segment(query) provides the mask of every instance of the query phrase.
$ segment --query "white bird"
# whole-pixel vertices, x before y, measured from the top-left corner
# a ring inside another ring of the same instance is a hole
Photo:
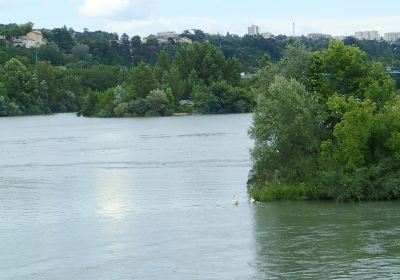
[[[238,204],[238,199],[237,201],[235,194],[232,200],[232,205],[234,206],[238,206],[239,202]]]
[[[252,196],[250,200],[253,205],[254,203],[255,205],[256,201]]]

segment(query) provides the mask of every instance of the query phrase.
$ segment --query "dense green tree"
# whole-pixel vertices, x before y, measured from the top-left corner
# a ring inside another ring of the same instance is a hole
[[[288,45],[286,49],[284,50],[282,58],[277,65],[279,73],[284,76],[288,78],[293,78],[303,83],[307,82],[306,81],[306,77],[308,76],[308,72],[311,56],[310,52],[306,50],[304,45],[297,41],[293,44]]]
[[[325,51],[306,54],[304,49],[288,47],[282,59],[275,65],[264,67],[255,78],[255,92],[257,96],[257,104],[250,135],[256,140],[252,155],[254,162],[250,181],[256,189],[254,193],[258,198],[281,198],[285,196],[296,199],[362,200],[396,199],[400,197],[400,180],[397,175],[400,170],[400,125],[399,102],[394,91],[393,83],[382,64],[371,60],[358,48],[334,40]],[[305,69],[300,73],[299,64]]]
[[[270,65],[271,61],[271,56],[268,54],[264,54],[261,58],[259,64],[259,66],[261,69],[266,67]]]
[[[157,88],[157,83],[153,75],[153,71],[152,70],[149,66],[142,62],[131,72],[131,73],[128,80],[129,85],[131,86],[138,95],[139,97],[144,98],[149,94],[151,90],[153,90]]]
[[[170,67],[170,60],[168,55],[166,51],[161,51],[158,57],[157,62],[155,66],[154,73],[156,79],[159,84],[162,84],[166,82],[166,78],[167,78]]]
[[[68,31],[66,27],[65,26],[61,28],[57,28],[52,31],[52,38],[56,44],[57,44],[60,49],[68,53],[70,53],[75,43],[71,35]]]
[[[240,60],[238,60],[234,58],[229,58],[231,59],[226,60],[223,70],[223,74],[224,80],[228,81],[231,85],[238,85],[240,82],[241,78],[240,74],[241,74],[242,67],[239,61]]]
[[[343,121],[335,126],[333,138],[322,143],[322,163],[319,175],[319,196],[326,199],[347,200],[370,200],[393,199],[400,197],[400,181],[397,176],[400,169],[399,146],[400,124],[399,101],[389,102],[382,110],[377,110],[377,106],[371,99],[361,102],[351,97],[347,102],[348,110],[344,115]]]
[[[189,38],[194,41],[201,42],[203,42],[207,40],[207,34],[202,31],[202,30],[197,29],[193,29],[191,30],[185,30],[182,34],[183,37]]]
[[[181,75],[181,79],[187,79],[194,69],[195,70],[199,78],[203,82],[208,85],[217,80],[222,79],[223,75],[223,69],[225,64],[225,60],[222,52],[215,47],[207,43],[199,44],[201,43],[194,43],[194,44],[186,46],[180,51],[177,54],[174,63]]]
[[[328,89],[330,93],[336,92],[342,95],[354,95],[358,93],[361,82],[366,76],[368,70],[368,66],[366,62],[367,58],[366,54],[362,52],[359,48],[352,46],[345,46],[341,41],[333,41],[328,49],[323,52],[323,69],[324,73],[327,77],[326,82],[328,85]]]
[[[146,106],[148,110],[146,114],[149,116],[156,116],[160,115],[163,116],[168,115],[172,115],[173,113],[174,112],[170,109],[169,102],[168,98],[164,91],[162,90],[157,89],[150,92],[150,93],[146,98]]]
[[[71,51],[72,55],[78,60],[80,61],[84,61],[89,60],[91,56],[89,52],[89,46],[88,46],[84,44],[78,44],[74,46]]]
[[[141,42],[142,44],[140,36],[133,36],[131,39],[131,46],[133,49],[137,49],[141,47]]]
[[[6,63],[4,67],[4,71],[0,78],[6,89],[10,100],[14,101],[21,109],[23,111],[29,112],[31,109],[37,111],[32,107],[36,107],[36,99],[38,96],[37,81],[35,76],[19,61],[15,59],[12,59]]]
[[[41,46],[38,50],[38,59],[41,61],[47,61],[51,63],[52,65],[56,65],[59,66],[64,64],[65,62],[65,58],[62,52],[61,52],[56,44],[48,44]]]
[[[255,145],[252,151],[252,157],[254,162],[251,179],[254,183],[261,184],[270,184],[276,182],[300,182],[311,179],[314,174],[316,168],[322,131],[321,125],[322,119],[320,112],[320,108],[316,98],[310,93],[306,91],[305,87],[294,79],[289,80],[281,76],[277,76],[271,85],[267,88],[262,84],[258,85],[257,96],[257,105],[254,116],[254,122],[250,132],[251,137],[255,140]]]

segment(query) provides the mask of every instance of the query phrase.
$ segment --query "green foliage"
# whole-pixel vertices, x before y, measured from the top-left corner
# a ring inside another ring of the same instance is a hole
[[[143,117],[146,113],[147,110],[146,105],[146,99],[141,98],[137,98],[129,102],[129,112],[131,112],[132,116],[141,117]]]
[[[18,37],[23,36],[32,31],[33,25],[32,21],[27,23],[18,25],[18,24],[13,23],[5,25],[4,24],[0,24],[0,34],[6,36],[7,39],[10,39],[14,37]]]
[[[170,61],[167,52],[163,50],[164,51],[161,51],[158,57],[157,62],[155,66],[154,73],[154,75],[159,85],[163,84],[164,83],[168,72],[170,68]]]
[[[91,56],[89,52],[89,46],[88,46],[84,44],[78,44],[74,46],[71,51],[72,55],[78,60],[80,61],[84,61],[89,60]]]
[[[30,82],[22,86],[13,98],[9,98],[5,101],[24,114],[46,112],[60,112],[80,110],[85,96],[92,92],[103,92],[120,84],[125,90],[136,93],[134,97],[128,99],[129,109],[136,98],[145,100],[150,91],[159,88],[164,90],[171,106],[177,108],[180,100],[196,100],[193,111],[204,113],[236,113],[252,111],[255,103],[254,95],[250,90],[251,79],[245,81],[240,78],[240,72],[253,72],[259,67],[263,67],[264,74],[268,73],[271,83],[274,76],[279,74],[287,78],[294,78],[305,84],[308,91],[316,94],[322,106],[334,93],[341,95],[346,86],[355,90],[354,95],[361,99],[367,98],[376,102],[378,108],[384,106],[385,102],[393,98],[392,81],[382,70],[383,66],[378,63],[365,67],[372,57],[381,57],[380,61],[397,63],[400,59],[400,51],[395,50],[396,44],[390,45],[383,42],[363,42],[356,40],[345,40],[345,44],[356,44],[371,55],[357,55],[357,48],[353,54],[346,53],[346,47],[338,45],[318,55],[310,54],[305,50],[320,50],[328,47],[328,41],[314,41],[303,37],[295,40],[285,36],[266,39],[261,36],[210,35],[198,30],[186,31],[180,36],[194,40],[194,44],[182,44],[172,41],[162,43],[151,37],[145,44],[138,35],[133,37],[100,31],[89,31],[79,32],[67,27],[40,30],[48,43],[37,49],[18,48],[10,47],[13,37],[24,36],[33,29],[33,23],[19,24],[0,25],[0,35],[5,35],[6,40],[0,40],[0,65],[4,66],[11,58],[17,59],[27,69]],[[345,66],[361,57],[357,66],[349,72],[358,72],[359,81],[349,85],[340,82],[341,76],[348,72]],[[340,119],[340,115],[337,119],[327,119],[326,122],[331,124],[331,130]],[[101,116],[113,116],[114,112],[103,109]],[[338,62],[332,66],[328,60]],[[46,90],[41,84],[46,81]],[[131,115],[138,115],[130,109]],[[366,75],[372,79],[363,79]],[[331,84],[330,79],[337,82]]]
[[[264,54],[261,58],[259,64],[260,69],[262,69],[270,65],[271,63],[271,56],[268,54]]]
[[[169,101],[167,96],[163,90],[158,90],[158,89],[150,92],[150,93],[146,98],[146,106],[148,110],[146,114],[149,116],[158,116],[158,115],[162,116],[171,115],[173,114],[173,110],[169,108]]]
[[[178,106],[179,100],[196,98],[196,89],[201,88],[211,95],[209,100],[200,97],[198,109],[203,113],[235,113],[251,111],[254,105],[253,95],[249,93],[249,85],[241,81],[240,73],[244,69],[239,59],[232,57],[225,59],[223,52],[213,45],[205,42],[209,35],[199,30],[187,31],[181,36],[197,41],[193,44],[182,44],[171,41],[167,43],[160,43],[154,38],[143,43],[140,37],[134,35],[131,39],[124,33],[120,38],[117,34],[100,31],[88,32],[90,31],[78,32],[66,27],[40,30],[48,43],[37,49],[19,48],[10,47],[12,38],[26,35],[33,27],[32,22],[24,25],[0,25],[0,35],[6,35],[5,45],[0,45],[0,71],[14,73],[7,75],[2,74],[1,81],[6,88],[5,100],[1,104],[6,103],[13,108],[13,112],[24,114],[79,111],[82,115],[108,117],[124,115],[141,116],[150,111],[154,114],[171,114]],[[168,100],[168,110],[151,110],[146,106],[139,108],[150,93],[157,88],[162,89]],[[118,84],[128,94],[121,100],[114,100],[113,106],[103,100],[101,93],[113,91]],[[196,111],[195,106],[189,111]],[[17,61],[9,62],[12,58]]]
[[[38,59],[41,61],[46,61],[53,65],[59,66],[64,64],[65,62],[65,58],[63,53],[61,52],[56,44],[48,44],[40,47],[38,51]]]
[[[188,79],[195,72],[198,80],[207,85],[210,85],[212,82],[220,80],[223,78],[223,72],[225,61],[223,53],[215,47],[209,44],[205,43],[194,43],[194,44],[186,46],[177,54],[175,59],[174,64],[177,68],[180,74],[180,79]]]
[[[328,76],[327,84],[328,82],[330,92],[336,92],[342,95],[355,95],[358,93],[361,80],[366,76],[368,69],[366,61],[367,57],[359,48],[351,46],[345,46],[343,42],[339,41],[333,41],[328,49],[323,54],[323,68],[324,74]]]
[[[256,188],[250,191],[253,198],[257,201],[261,202],[282,201],[293,201],[308,200],[306,195],[307,191],[304,184],[298,185],[292,185],[288,184],[282,185],[276,184],[278,185],[273,185],[266,188]]]
[[[262,201],[287,199],[296,200],[302,197],[309,199],[324,199],[344,201],[353,201],[395,199],[400,198],[400,181],[397,176],[400,170],[400,103],[395,96],[393,82],[386,74],[382,64],[368,60],[366,54],[355,46],[346,46],[341,42],[333,41],[327,50],[307,55],[298,46],[294,48],[289,47],[281,61],[274,65],[264,67],[256,77],[254,90],[258,96],[253,125],[249,133],[256,142],[252,151],[253,165],[250,181],[253,187],[252,194]],[[302,64],[305,69],[299,76],[297,65],[308,60],[299,58],[310,57],[309,62]],[[300,192],[302,184],[308,187]]]
[[[310,53],[306,50],[304,45],[303,45],[297,41],[295,43],[287,46],[283,53],[283,57],[278,63],[277,65],[279,73],[285,77],[289,78],[293,78],[303,83],[304,83],[307,76],[311,57]]]
[[[323,135],[321,125],[322,121],[318,102],[300,83],[293,79],[289,80],[278,75],[266,92],[264,86],[260,84],[260,90],[258,94],[257,106],[255,111],[253,125],[250,131],[250,135],[255,141],[255,145],[252,151],[253,163],[253,175],[251,179],[254,183],[262,185],[262,184],[276,182],[300,182],[308,180],[312,178],[317,167],[317,161],[319,153],[320,140]]]
[[[114,115],[117,117],[128,117],[130,116],[129,111],[129,104],[127,103],[119,103],[114,109]]]
[[[128,80],[128,84],[132,87],[139,97],[144,98],[153,90],[157,88],[157,83],[153,75],[153,71],[152,70],[149,66],[142,62],[131,72],[131,73]]]
[[[26,66],[16,59],[10,59],[4,66],[1,77],[0,76],[0,81],[4,86],[2,95],[7,96],[11,102],[15,103],[23,112],[35,114],[39,113],[42,108],[38,108],[39,95],[38,89],[38,85],[36,76],[26,68]],[[6,95],[4,92],[4,87],[7,93]]]
[[[215,113],[219,111],[220,107],[218,102],[218,98],[214,95],[211,92],[206,86],[197,85],[193,88],[193,92],[192,95],[194,103],[195,103],[196,111],[203,114],[208,113]]]
[[[70,53],[75,44],[74,40],[73,40],[72,36],[65,26],[61,28],[57,28],[52,31],[52,37],[51,39],[57,44],[59,48],[67,53]]]

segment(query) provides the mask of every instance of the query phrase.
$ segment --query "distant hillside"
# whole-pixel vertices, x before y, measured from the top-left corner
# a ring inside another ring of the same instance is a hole
[[[294,38],[281,35],[270,38],[265,38],[261,36],[240,36],[228,34],[224,35],[211,35],[199,30],[188,30],[180,34],[172,35],[168,39],[168,34],[164,32],[163,37],[151,36],[144,38],[137,36],[130,37],[126,34],[119,34],[100,31],[89,31],[79,32],[65,26],[60,28],[39,30],[48,44],[41,46],[38,50],[38,59],[42,61],[48,61],[53,65],[64,66],[69,63],[76,62],[76,58],[85,58],[86,63],[98,64],[119,65],[130,67],[138,65],[140,61],[154,65],[160,52],[164,50],[172,58],[183,45],[193,42],[203,42],[207,41],[221,50],[226,58],[237,58],[244,67],[246,72],[253,72],[259,65],[261,58],[266,54],[271,57],[272,61],[277,61],[281,56],[284,48],[295,40],[299,40],[311,51],[326,49],[329,43],[329,39],[320,39],[316,40],[305,37]],[[26,35],[33,30],[33,22],[20,25],[14,24],[0,24],[0,65],[15,55],[27,57],[33,64],[36,56],[32,54],[32,50],[15,50],[5,49],[5,45],[13,47],[13,41]],[[349,36],[344,41],[346,45],[355,45],[372,57],[382,62],[387,66],[400,65],[400,43],[390,43],[383,41],[361,41]],[[74,57],[73,48],[78,45],[85,45],[89,48],[87,56],[84,52],[76,52]],[[176,36],[185,40],[177,40]]]

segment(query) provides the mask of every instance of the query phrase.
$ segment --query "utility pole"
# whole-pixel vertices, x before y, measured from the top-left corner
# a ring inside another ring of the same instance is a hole
[[[37,72],[38,58],[38,52],[36,47],[35,52],[35,71]]]

